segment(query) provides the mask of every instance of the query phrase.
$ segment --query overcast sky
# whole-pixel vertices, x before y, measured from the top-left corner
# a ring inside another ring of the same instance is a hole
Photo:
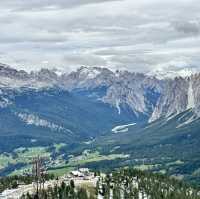
[[[188,67],[194,70],[200,69],[200,5],[199,0],[95,0],[1,0],[0,7],[0,62],[12,65],[17,68],[29,70],[44,67],[52,68],[57,67],[66,71],[71,71],[83,65],[88,66],[100,66],[108,67],[112,69],[126,69],[139,72],[146,72],[154,70],[161,70],[166,71],[171,70],[178,71]]]

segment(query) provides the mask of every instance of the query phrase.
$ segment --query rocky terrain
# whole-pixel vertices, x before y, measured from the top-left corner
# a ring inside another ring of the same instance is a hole
[[[198,74],[192,75],[188,77],[179,77],[162,79],[162,80],[153,76],[137,73],[133,73],[126,71],[119,71],[113,72],[108,69],[95,67],[94,68],[80,67],[77,71],[69,73],[57,74],[55,70],[41,69],[40,71],[28,73],[24,71],[19,71],[5,65],[0,65],[0,82],[1,96],[0,106],[4,107],[12,102],[2,96],[3,92],[2,89],[17,89],[24,88],[41,89],[57,87],[61,89],[71,91],[77,89],[87,90],[91,91],[96,88],[105,88],[105,94],[98,99],[116,108],[119,115],[121,112],[121,108],[128,108],[136,115],[143,115],[147,116],[150,122],[155,120],[163,116],[168,116],[175,113],[178,114],[188,109],[192,108],[197,115],[199,113],[200,95],[200,91],[199,87],[200,81],[200,75]]]

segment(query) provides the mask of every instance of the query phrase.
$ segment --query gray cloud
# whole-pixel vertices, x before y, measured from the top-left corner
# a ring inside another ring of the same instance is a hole
[[[177,21],[179,22],[174,22],[173,24],[174,28],[178,31],[186,34],[197,35],[200,33],[200,21]]]
[[[79,67],[80,66],[84,63],[84,65],[91,66],[91,67],[98,66],[102,66],[106,65],[106,60],[101,57],[90,54],[86,55],[88,54],[80,54],[76,55],[78,54],[72,55],[74,54],[68,54],[70,55],[65,55],[63,59],[64,63],[67,65],[71,66],[75,66]]]
[[[95,66],[105,66],[114,69],[126,69],[134,71],[145,72],[160,69],[177,71],[179,69],[175,66],[200,68],[199,60],[200,47],[200,12],[200,5],[197,0],[178,0],[175,2],[172,0],[142,0],[138,1],[128,0],[43,0],[2,0],[0,6],[0,24],[1,28],[0,47],[1,51],[0,56],[0,62],[4,62],[12,65],[18,68],[29,70],[33,68],[38,69],[42,67],[57,67],[67,70],[72,70],[82,65]]]
[[[26,10],[33,10],[50,9],[54,9],[63,8],[61,9],[68,8],[77,7],[89,4],[102,3],[102,2],[117,1],[124,1],[122,0],[66,0],[28,0],[30,1],[24,0],[2,0],[1,3],[1,7],[6,8],[8,8],[15,11]]]

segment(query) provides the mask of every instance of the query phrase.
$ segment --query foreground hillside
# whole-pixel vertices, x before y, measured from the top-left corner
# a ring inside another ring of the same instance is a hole
[[[21,195],[21,199],[29,199],[33,198],[48,199],[66,199],[70,198],[77,199],[200,199],[200,190],[185,183],[163,175],[160,175],[147,172],[144,172],[132,169],[120,169],[106,174],[98,172],[92,173],[93,172],[88,172],[83,175],[77,176],[70,174],[66,175],[55,180],[49,180],[47,175],[46,181],[44,183],[44,188],[37,193],[33,186],[29,184],[34,179],[31,177],[19,177],[5,178],[0,180],[0,185],[6,185],[11,188],[14,184],[15,192]],[[17,192],[16,180],[20,180],[27,184]],[[12,188],[7,193],[12,193]],[[4,197],[4,192],[1,196]]]

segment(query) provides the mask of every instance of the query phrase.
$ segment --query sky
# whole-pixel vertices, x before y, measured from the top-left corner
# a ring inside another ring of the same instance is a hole
[[[141,0],[137,1],[133,0],[28,0],[1,0],[0,7],[0,62],[10,65],[18,69],[33,70],[38,70],[41,68],[56,68],[66,72],[74,70],[81,66],[88,66],[107,67],[113,70],[128,70],[137,72],[166,71],[172,71],[179,72],[186,68],[195,71],[200,69],[200,5],[199,0]]]

